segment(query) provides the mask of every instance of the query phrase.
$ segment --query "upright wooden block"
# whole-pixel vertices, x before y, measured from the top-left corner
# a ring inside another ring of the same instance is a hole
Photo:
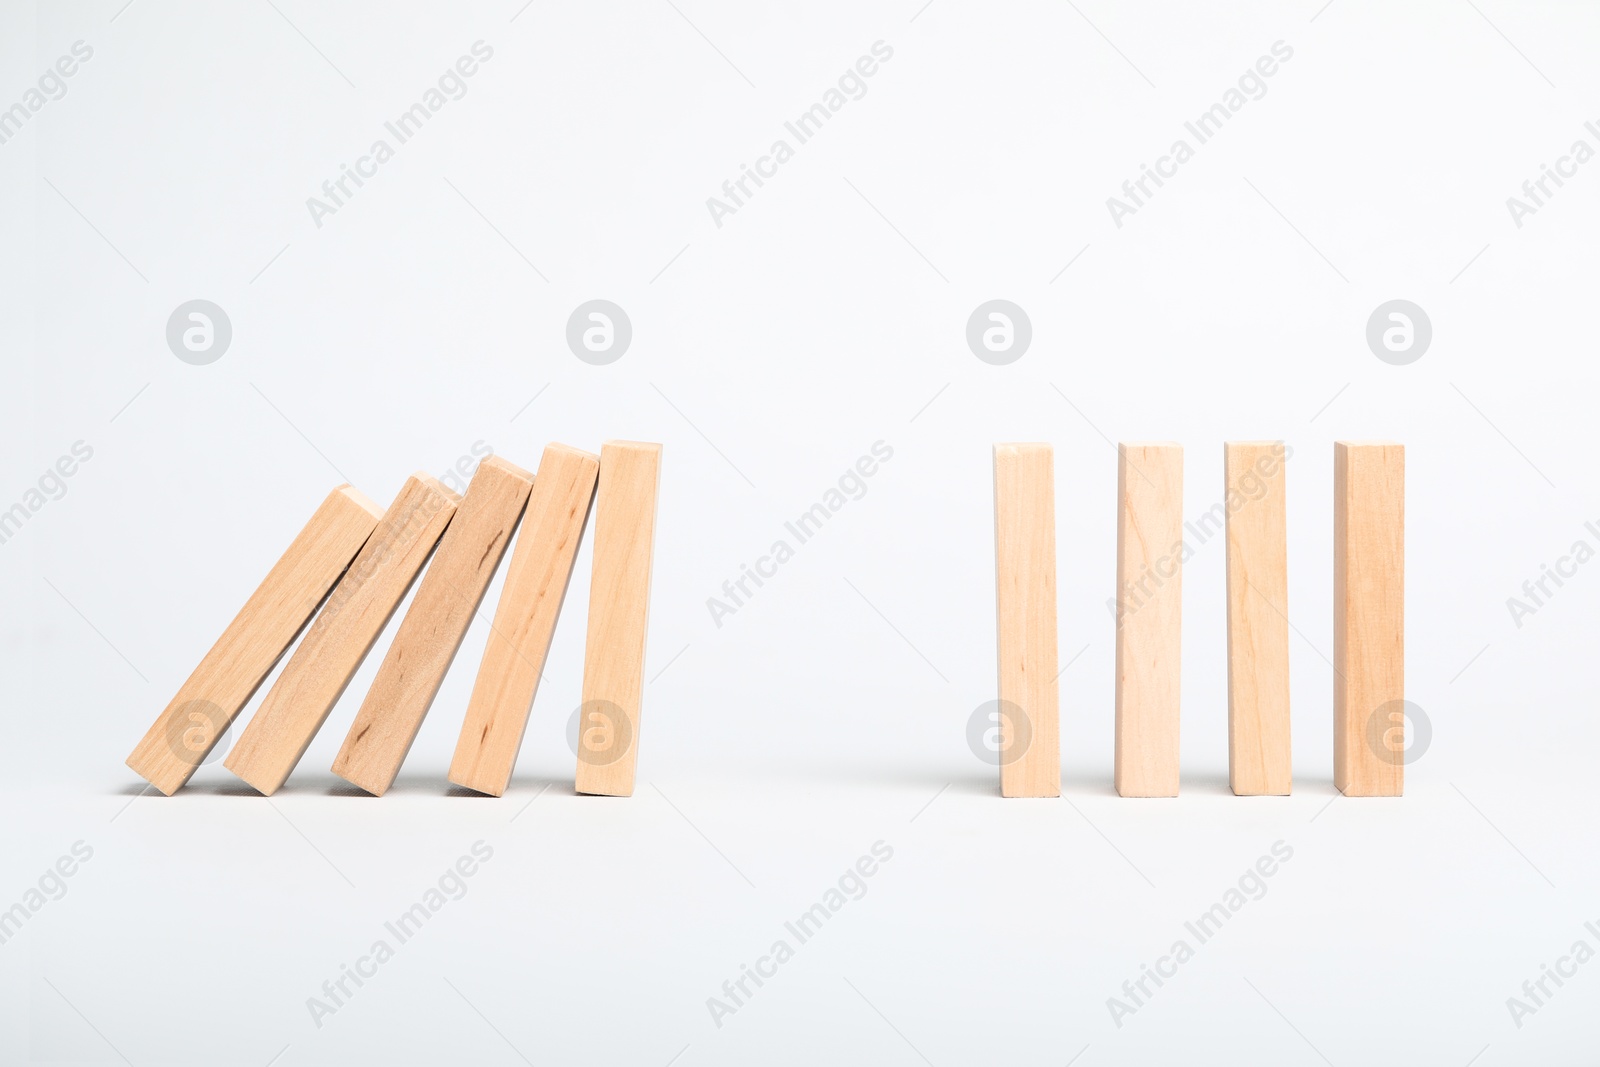
[[[1000,790],[1003,797],[1052,797],[1060,795],[1057,614],[1053,450],[1049,444],[1011,443],[994,446],[997,616],[1000,716]]]
[[[1177,796],[1179,788],[1179,738],[1182,558],[1186,553],[1182,538],[1182,447],[1171,443],[1124,443],[1119,446],[1118,480],[1117,567],[1118,604],[1115,649],[1115,734],[1114,775],[1116,791],[1122,796],[1155,797]]]
[[[1289,795],[1292,783],[1290,731],[1284,447],[1283,442],[1228,442],[1224,446],[1226,531],[1229,765],[1230,788],[1237,795]]]
[[[450,768],[451,783],[494,796],[503,795],[509,783],[592,503],[599,466],[599,456],[560,444],[550,444],[543,453]]]
[[[190,778],[357,554],[383,514],[380,508],[357,490],[344,484],[329,494],[128,757],[126,763],[165,795],[171,795]]]
[[[1347,796],[1399,796],[1403,793],[1404,745],[1390,746],[1390,727],[1403,721],[1404,671],[1404,446],[1389,442],[1335,442],[1334,563],[1334,755],[1336,787]]]
[[[601,452],[579,739],[576,792],[624,797],[633,794],[638,746],[654,530],[661,450],[660,444],[606,441]]]
[[[276,791],[295,767],[429,556],[452,517],[460,497],[424,471],[410,477],[308,631],[225,762],[225,766],[266,796]]]
[[[377,796],[390,787],[439,689],[516,528],[533,484],[533,475],[493,455],[481,462],[447,530],[332,766],[334,773]]]

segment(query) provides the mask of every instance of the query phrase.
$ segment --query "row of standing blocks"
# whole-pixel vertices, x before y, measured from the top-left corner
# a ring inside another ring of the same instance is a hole
[[[463,496],[423,472],[410,477],[386,512],[349,485],[330,494],[131,753],[127,764],[169,796],[189,779],[303,629],[306,634],[224,763],[263,795],[275,792],[293,771],[416,578],[427,571],[332,766],[337,775],[380,796],[397,775],[519,523],[521,527],[450,769],[450,782],[497,796],[508,786],[592,501],[598,495],[576,787],[581,794],[630,795],[634,784],[660,454],[660,445],[609,441],[598,456],[555,443],[545,449],[536,477],[496,456],[482,462]],[[1400,795],[1404,748],[1391,742],[1403,700],[1404,450],[1391,442],[1336,442],[1334,515],[1334,784],[1344,795]],[[1114,778],[1123,796],[1176,796],[1179,782],[1183,450],[1172,443],[1119,445]],[[1284,444],[1280,442],[1232,442],[1224,446],[1230,785],[1237,795],[1288,794],[1291,788]],[[995,445],[995,476],[1001,793],[1009,797],[1060,795],[1053,451],[1048,444]]]
[[[1403,735],[1395,744],[1394,729],[1403,730],[1404,448],[1390,441],[1334,443],[1334,773],[1337,790],[1351,796],[1399,796],[1403,786]],[[1183,449],[1171,443],[1125,443],[1118,446],[1114,780],[1120,796],[1176,797],[1179,785],[1179,718],[1182,562],[1186,553],[1182,509]],[[1237,795],[1285,795],[1291,792],[1285,483],[1283,442],[1230,442],[1224,446],[1229,768],[1231,790]],[[996,444],[995,475],[1001,794],[1008,797],[1054,797],[1060,793],[1053,451],[1048,444]]]
[[[593,561],[583,681],[583,710],[599,743],[581,747],[575,786],[582,793],[626,796],[633,791],[661,445],[620,441],[604,443],[599,456],[555,443],[545,448],[536,476],[496,456],[482,461],[463,495],[423,472],[411,475],[386,511],[347,484],[332,491],[134,749],[126,763],[168,796],[186,783],[303,629],[303,638],[224,762],[226,767],[263,794],[273,794],[292,772],[419,574],[423,577],[332,767],[341,777],[378,796],[392,785],[519,524],[520,529],[450,769],[451,782],[490,795],[502,795],[509,783],[580,542],[596,497]]]

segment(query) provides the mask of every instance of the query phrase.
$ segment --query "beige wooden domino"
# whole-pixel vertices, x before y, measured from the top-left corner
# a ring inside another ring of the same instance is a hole
[[[1334,560],[1334,756],[1336,788],[1348,796],[1399,796],[1403,793],[1404,607],[1404,447],[1393,442],[1335,442]]]
[[[1282,442],[1229,442],[1224,445],[1226,536],[1229,782],[1235,795],[1288,795],[1292,790],[1290,730],[1285,485],[1285,448]]]
[[[164,794],[171,795],[189,779],[351,562],[382,517],[382,510],[356,489],[345,484],[331,491],[128,757],[127,764]]]
[[[633,793],[638,749],[654,531],[661,451],[660,444],[610,441],[602,446],[596,509],[595,532],[575,789],[580,793],[627,796]]]
[[[1052,797],[1060,795],[1057,615],[1053,450],[1049,444],[1011,443],[994,445],[1000,788],[1003,797]]]
[[[518,524],[534,481],[532,474],[493,455],[479,465],[463,497],[331,768],[337,774],[374,795],[382,795],[393,782],[441,685]]]
[[[424,471],[411,475],[308,631],[225,762],[226,767],[265,795],[276,791],[297,764],[429,556],[453,514],[460,497]]]
[[[543,452],[448,775],[453,784],[500,797],[508,787],[591,506],[599,467],[599,456],[553,442]]]
[[[1177,796],[1179,787],[1179,737],[1182,561],[1186,551],[1182,538],[1182,498],[1183,448],[1172,443],[1120,443],[1118,475],[1117,570],[1118,604],[1115,646],[1115,718],[1114,781],[1121,796],[1156,797]]]

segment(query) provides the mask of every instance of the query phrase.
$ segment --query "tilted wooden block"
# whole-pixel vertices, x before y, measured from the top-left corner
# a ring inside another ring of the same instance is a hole
[[[633,793],[638,748],[654,530],[661,450],[660,444],[611,441],[603,444],[601,454],[579,738],[576,792],[627,797]]]
[[[379,507],[354,488],[344,485],[331,491],[126,760],[127,764],[164,794],[171,795],[189,779],[360,550],[383,514]]]
[[[323,608],[223,765],[265,795],[273,794],[293,770],[426,561],[453,514],[460,497],[424,471],[411,475]]]
[[[564,445],[551,443],[543,452],[449,772],[452,784],[500,797],[508,787],[594,496],[600,457]]]
[[[1058,711],[1058,667],[1053,450],[1049,444],[1014,443],[994,445],[1000,740],[1000,790],[1003,797],[1052,797],[1061,795]]]
[[[1404,447],[1394,442],[1335,442],[1334,560],[1334,758],[1336,787],[1347,796],[1400,796],[1403,791],[1404,750]]]
[[[1292,784],[1290,730],[1285,487],[1285,448],[1282,442],[1229,442],[1224,446],[1225,474],[1229,763],[1229,784],[1235,795],[1288,795]]]
[[[1125,443],[1119,445],[1118,479],[1117,564],[1118,607],[1115,647],[1115,788],[1121,796],[1158,797],[1177,796],[1179,788],[1179,733],[1181,621],[1181,569],[1184,554],[1182,507],[1183,449],[1172,443]]]
[[[375,795],[382,795],[393,782],[439,689],[518,524],[534,481],[532,474],[493,455],[481,462],[446,532],[331,768],[336,774]]]

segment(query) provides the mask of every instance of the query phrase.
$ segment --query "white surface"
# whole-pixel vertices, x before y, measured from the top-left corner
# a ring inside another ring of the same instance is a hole
[[[0,552],[5,668],[0,908],[15,902],[80,839],[94,855],[0,952],[0,1061],[140,1064],[499,1063],[1068,1063],[1081,1063],[1578,1064],[1593,1053],[1600,964],[1589,963],[1518,1029],[1505,1002],[1598,922],[1592,662],[1599,567],[1586,566],[1518,629],[1504,603],[1600,518],[1591,470],[1600,163],[1586,166],[1519,230],[1504,203],[1596,120],[1598,13],[1572,4],[1177,5],[1146,15],[1108,5],[844,4],[482,4],[447,12],[115,0],[0,13],[0,108],[81,38],[95,55],[0,154],[0,284],[9,387],[0,392],[0,509],[81,439],[95,454]],[[141,797],[123,758],[319,499],[344,476],[381,501],[416,467],[441,473],[480,441],[527,465],[549,439],[595,449],[608,436],[665,443],[639,789],[628,802],[574,797],[563,726],[579,695],[589,553],[583,550],[511,793],[501,800],[448,795],[443,778],[486,631],[475,624],[391,796],[348,796],[326,770],[394,629],[384,636],[282,795],[262,801],[212,763],[176,798]],[[1188,447],[1187,515],[1217,498],[1224,438],[1288,439],[1296,795],[1278,800],[1227,796],[1222,542],[1204,544],[1185,571],[1183,797],[1126,802],[1110,794],[1114,439],[1171,438]],[[1331,440],[1390,436],[1408,444],[1408,690],[1435,730],[1399,801],[1335,800],[1331,782]],[[1062,662],[1064,799],[1005,803],[964,740],[968,714],[995,689],[990,443],[1038,439],[1056,443]],[[314,226],[304,203],[481,38],[495,56],[340,212]],[[1120,230],[1104,204],[1280,39],[1295,52],[1254,99]],[[881,439],[895,456],[747,606],[715,627],[705,603]],[[1255,900],[1120,1029],[1106,1004],[1280,839],[1295,851]],[[494,849],[467,887],[320,1029],[305,1005],[479,839]],[[880,839],[895,856],[743,1009],[716,1027],[705,1004]],[[704,204],[881,39],[894,59],[719,230]],[[1383,364],[1365,346],[1366,317],[1394,297],[1417,301],[1433,319],[1433,347],[1409,367]],[[565,349],[566,317],[597,296],[627,309],[635,338],[618,363],[590,367]],[[1011,366],[984,365],[965,346],[967,316],[997,296],[1028,310],[1033,348]],[[163,337],[172,309],[200,297],[227,309],[234,341],[211,366],[180,363]]]

